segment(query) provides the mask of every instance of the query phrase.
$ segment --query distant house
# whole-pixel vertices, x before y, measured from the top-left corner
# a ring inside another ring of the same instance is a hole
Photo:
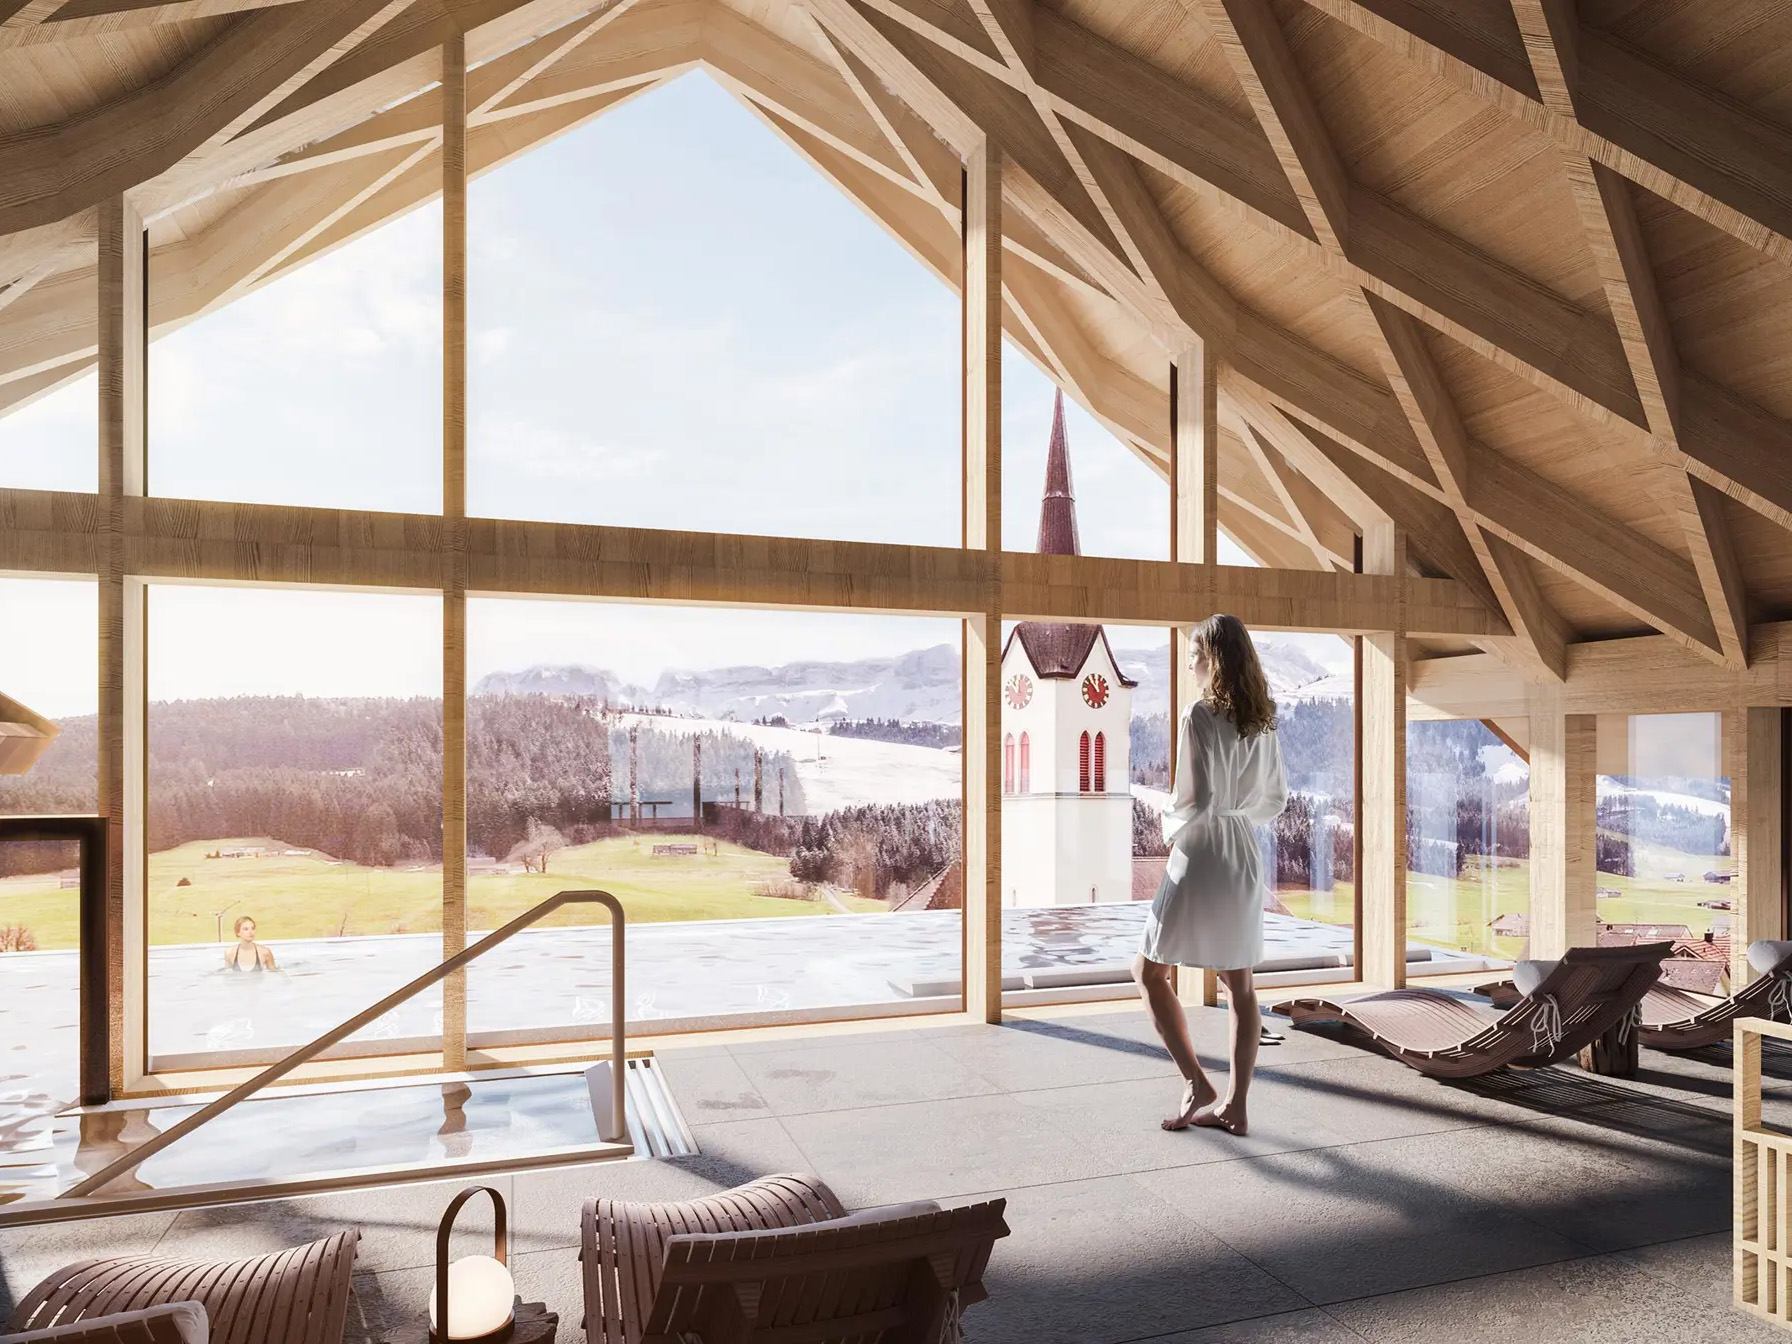
[[[1687,880],[1684,873],[1670,873],[1664,875],[1663,880],[1672,882],[1683,883]]]
[[[1498,916],[1488,924],[1491,931],[1495,936],[1515,938],[1528,938],[1528,916],[1521,912],[1508,912]]]
[[[1699,908],[1721,911],[1732,911],[1734,902],[1727,898],[1714,898],[1698,902]]]
[[[1733,876],[1729,873],[1721,873],[1713,870],[1703,873],[1703,880],[1708,883],[1717,884],[1729,884]]]
[[[1597,929],[1598,946],[1627,946],[1639,943],[1692,939],[1690,926],[1680,924],[1600,923]]]

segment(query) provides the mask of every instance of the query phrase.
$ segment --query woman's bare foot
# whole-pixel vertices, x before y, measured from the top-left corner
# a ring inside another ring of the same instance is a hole
[[[1176,1115],[1162,1120],[1161,1127],[1167,1131],[1178,1131],[1198,1122],[1197,1117],[1202,1110],[1213,1105],[1217,1100],[1217,1091],[1204,1079],[1198,1083],[1194,1081],[1185,1082],[1182,1110]]]
[[[1235,1103],[1205,1106],[1192,1116],[1189,1123],[1196,1127],[1220,1128],[1237,1137],[1245,1136],[1248,1131],[1248,1122],[1244,1107]]]

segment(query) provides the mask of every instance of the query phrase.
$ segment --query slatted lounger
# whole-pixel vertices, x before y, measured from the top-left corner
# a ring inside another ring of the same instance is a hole
[[[985,1296],[981,1280],[994,1240],[1007,1234],[1001,1200],[952,1210],[919,1203],[846,1216],[832,1192],[813,1176],[782,1175],[766,1178],[720,1195],[683,1203],[652,1204],[593,1199],[583,1206],[582,1247],[587,1344],[717,1344],[750,1337],[758,1344],[945,1344],[958,1339],[958,1314]]]
[[[55,1272],[28,1293],[8,1320],[7,1331],[34,1331],[177,1302],[199,1302],[209,1320],[211,1344],[340,1344],[344,1334],[352,1272],[360,1233],[350,1230],[288,1250],[235,1261],[195,1261],[139,1256],[84,1262]]]
[[[1692,1050],[1731,1040],[1734,1021],[1740,1017],[1759,1017],[1780,1022],[1792,1021],[1792,941],[1761,940],[1749,945],[1748,960],[1759,976],[1727,999],[1701,995],[1660,982],[1650,988],[1640,1006],[1639,1040],[1642,1045],[1667,1051]],[[1476,991],[1502,1007],[1519,999],[1519,990],[1511,979],[1477,987]]]
[[[209,1344],[208,1324],[203,1307],[192,1301],[86,1319],[72,1324],[15,1334],[0,1335],[0,1344]]]
[[[1368,1034],[1382,1049],[1415,1069],[1439,1077],[1475,1077],[1507,1066],[1538,1067],[1562,1061],[1627,1023],[1657,978],[1660,961],[1672,948],[1666,942],[1625,947],[1572,949],[1517,1003],[1501,1015],[1436,990],[1416,988],[1371,995],[1342,1006],[1324,1000],[1300,999],[1277,1005],[1273,1011],[1290,1017],[1297,1027],[1331,1021],[1344,1022]]]

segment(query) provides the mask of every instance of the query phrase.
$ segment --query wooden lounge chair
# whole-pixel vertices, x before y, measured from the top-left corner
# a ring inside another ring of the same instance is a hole
[[[236,1261],[197,1261],[138,1256],[84,1262],[56,1271],[26,1294],[7,1322],[7,1331],[26,1333],[173,1303],[196,1302],[203,1306],[213,1344],[340,1344],[345,1328],[351,1277],[360,1233],[351,1229],[299,1247]],[[160,1344],[167,1335],[147,1336]],[[125,1335],[121,1339],[135,1341],[143,1336]]]
[[[1666,972],[1641,1001],[1638,1035],[1641,1045],[1668,1051],[1699,1049],[1731,1039],[1733,1022],[1740,1017],[1760,1017],[1779,1022],[1792,1021],[1792,942],[1761,940],[1750,945],[1747,957],[1759,976],[1732,996],[1718,997],[1695,993],[1671,984]],[[1514,981],[1506,980],[1477,987],[1475,991],[1503,1008],[1521,997]]]
[[[0,1344],[209,1344],[208,1322],[203,1307],[195,1302],[180,1302],[145,1309],[89,1318],[69,1324],[21,1333],[0,1335]]]
[[[1297,1026],[1330,1021],[1344,1022],[1368,1034],[1382,1049],[1417,1070],[1437,1077],[1475,1077],[1510,1065],[1529,1068],[1554,1064],[1612,1035],[1623,1035],[1641,1001],[1657,978],[1659,963],[1672,946],[1666,942],[1625,947],[1573,948],[1513,1007],[1500,1015],[1436,990],[1416,988],[1371,995],[1343,1006],[1323,1000],[1301,999],[1277,1005],[1273,1011],[1289,1016]],[[1621,1064],[1602,1060],[1599,1072],[1623,1072]]]
[[[582,1256],[587,1344],[720,1344],[750,1337],[758,1344],[942,1344],[957,1339],[959,1312],[986,1296],[980,1281],[995,1239],[1007,1234],[1002,1200],[946,1211],[933,1204],[913,1204],[847,1215],[833,1193],[813,1176],[771,1176],[722,1194],[679,1204],[589,1200],[582,1211]]]

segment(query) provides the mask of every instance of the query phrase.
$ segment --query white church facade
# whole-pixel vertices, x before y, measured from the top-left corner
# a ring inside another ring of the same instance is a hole
[[[1135,684],[1120,671],[1101,625],[1023,622],[1011,632],[1002,657],[1002,862],[1005,905],[1031,907],[1120,902],[1132,900],[1131,698]],[[1077,554],[1078,544],[1061,394],[1054,415],[1038,544],[1041,554]]]

